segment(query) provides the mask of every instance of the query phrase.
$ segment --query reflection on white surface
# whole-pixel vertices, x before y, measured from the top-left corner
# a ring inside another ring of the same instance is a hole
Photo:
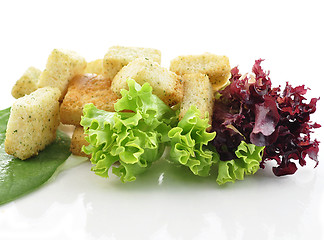
[[[158,179],[158,183],[160,186],[163,182],[164,177],[164,173],[161,173],[161,174]]]
[[[89,204],[85,205],[84,204],[82,196],[79,196],[76,201],[63,204],[62,203],[54,202],[50,205],[44,204],[44,201],[35,203],[26,201],[23,207],[19,207],[19,204],[11,203],[2,214],[5,216],[6,221],[1,224],[6,226],[6,228],[2,229],[1,234],[2,239],[58,239],[63,237],[63,239],[78,237],[85,237],[85,230],[87,214],[90,210]]]
[[[49,183],[41,189],[21,199],[0,207],[0,239],[128,239],[133,235],[137,239],[216,239],[250,239],[281,239],[321,239],[323,224],[323,192],[320,181],[323,173],[318,169],[306,168],[301,170],[298,177],[294,176],[279,178],[261,172],[255,176],[242,181],[222,187],[217,186],[212,177],[203,179],[195,177],[181,169],[170,169],[169,165],[161,161],[152,167],[152,171],[140,177],[133,183],[123,184],[117,179],[112,176],[108,179],[100,178],[89,171],[90,163],[84,163],[79,166],[61,173],[54,182]]]

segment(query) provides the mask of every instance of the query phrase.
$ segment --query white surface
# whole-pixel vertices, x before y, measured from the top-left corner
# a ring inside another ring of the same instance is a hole
[[[196,54],[207,52],[229,55],[232,67],[238,65],[242,72],[250,71],[255,59],[264,58],[263,68],[271,70],[270,76],[275,85],[289,81],[292,85],[305,84],[312,89],[310,97],[322,96],[324,42],[323,33],[323,18],[321,1],[219,1],[201,1],[86,1],[1,1],[0,6],[0,70],[1,74],[0,109],[8,107],[13,102],[10,92],[14,83],[29,66],[44,68],[49,54],[53,48],[65,48],[77,51],[89,61],[102,57],[111,45],[153,47],[162,50],[162,65],[168,67],[170,59],[183,54]],[[219,187],[212,178],[202,179],[172,168],[162,162],[156,163],[148,173],[140,176],[136,182],[122,185],[114,176],[107,180],[94,175],[90,170],[90,163],[84,163],[57,176],[56,180],[45,185],[40,189],[20,199],[0,207],[0,239],[217,239],[324,239],[324,170],[321,151],[319,167],[314,170],[312,161],[293,176],[277,178],[271,174],[270,167],[243,181]],[[319,100],[317,114],[312,118],[323,125],[323,102]],[[323,129],[315,134],[322,143]]]

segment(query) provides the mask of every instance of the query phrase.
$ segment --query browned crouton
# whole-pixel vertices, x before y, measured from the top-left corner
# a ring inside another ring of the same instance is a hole
[[[131,47],[118,46],[114,46],[108,49],[108,51],[104,57],[103,62],[103,75],[108,78],[112,78],[125,66],[129,63],[137,58],[147,58],[160,64],[161,62],[161,53],[159,50],[151,48]]]
[[[87,66],[84,72],[87,73],[93,73],[98,75],[102,75],[103,73],[103,59],[98,59],[87,63]]]
[[[37,89],[38,87],[38,80],[41,73],[42,72],[38,69],[34,67],[29,67],[19,80],[17,80],[16,84],[13,86],[12,91],[12,96],[16,98],[16,99],[24,96],[31,93]]]
[[[114,111],[114,104],[118,98],[116,94],[114,94],[110,87],[112,81],[100,75],[92,74],[83,74],[75,77],[69,84],[67,93],[64,98],[60,108],[60,112],[61,122],[64,124],[79,125],[81,120],[81,116],[83,111],[83,106],[88,103],[92,103],[99,109],[107,111]]]
[[[90,156],[86,154],[82,151],[82,147],[90,144],[85,140],[85,136],[83,127],[77,125],[73,133],[71,141],[71,145],[70,149],[73,155],[88,157]]]
[[[17,99],[12,106],[6,132],[5,146],[5,150],[7,153],[23,160],[38,154],[39,151],[43,150],[46,146],[54,141],[56,137],[56,131],[59,124],[59,98],[61,93],[58,88],[48,87],[38,89],[29,95],[24,95],[26,96]]]
[[[183,75],[189,73],[195,73],[197,72],[208,75],[209,79],[213,86],[214,91],[219,90],[228,80],[230,76],[230,69],[231,71],[229,60],[227,56],[221,56],[208,53],[198,55],[194,55],[180,56],[172,60],[170,64],[170,70],[180,75]]]
[[[162,67],[157,63],[151,60],[144,58],[138,58],[131,62],[121,70],[118,73],[113,79],[111,88],[115,93],[120,95],[120,89],[128,89],[126,80],[130,78],[135,80],[138,84],[143,85],[146,81],[152,86],[153,90],[152,92],[168,105],[171,106],[175,105],[181,102],[183,97],[183,85],[179,76],[173,72],[170,71]]]
[[[38,87],[43,87],[48,86],[57,87],[61,92],[61,96],[60,100],[62,100],[66,92],[68,84],[72,78],[78,75],[83,74],[87,64],[84,58],[79,55],[75,52],[70,50],[58,49],[54,49],[49,56],[47,61],[46,68],[40,75],[38,85]]]
[[[185,74],[182,78],[184,82],[184,97],[182,102],[180,108],[179,118],[182,119],[192,104],[200,110],[202,119],[207,111],[209,115],[209,124],[211,125],[212,120],[213,104],[213,91],[212,86],[207,75],[199,73],[194,73],[190,74]]]

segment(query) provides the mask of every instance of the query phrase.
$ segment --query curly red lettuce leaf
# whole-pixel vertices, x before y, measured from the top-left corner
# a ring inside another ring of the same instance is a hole
[[[276,128],[280,117],[277,108],[276,102],[269,96],[264,96],[264,102],[255,105],[254,113],[255,115],[255,121],[254,126],[250,135],[250,142],[259,146],[268,146],[274,143],[278,136],[278,132]]]
[[[276,142],[265,149],[264,158],[261,167],[264,168],[265,161],[270,160],[276,160],[279,166],[272,169],[275,175],[280,176],[290,174],[294,174],[297,170],[296,163],[290,160],[297,160],[300,166],[306,166],[306,156],[315,161],[316,163],[315,168],[318,164],[319,141],[311,139],[312,130],[320,127],[322,125],[315,123],[313,124],[310,120],[310,115],[316,111],[316,104],[319,98],[312,98],[309,103],[305,102],[306,98],[303,96],[306,94],[307,90],[304,85],[293,88],[290,84],[286,83],[285,88],[281,94],[279,87],[275,89],[270,93],[276,100],[280,117],[280,119],[277,125],[278,135]]]
[[[269,72],[265,72],[261,67],[261,62],[264,60],[258,59],[255,63],[252,69],[253,75],[241,75],[237,67],[233,68],[231,72],[230,84],[224,89],[220,91],[214,106],[213,121],[212,128],[217,133],[213,143],[219,154],[222,161],[229,161],[235,158],[235,152],[241,141],[254,144],[257,146],[265,146],[263,158],[260,166],[264,168],[266,160],[276,160],[278,165],[272,169],[274,174],[278,176],[292,174],[297,171],[297,166],[293,160],[297,160],[300,166],[306,165],[306,158],[307,156],[318,164],[318,151],[319,141],[311,139],[312,130],[321,126],[316,123],[313,124],[310,120],[310,115],[316,111],[316,104],[319,98],[312,98],[309,103],[305,103],[306,98],[304,96],[308,90],[303,86],[293,87],[287,83],[285,89],[281,92],[280,87],[272,88],[272,84],[269,76]]]

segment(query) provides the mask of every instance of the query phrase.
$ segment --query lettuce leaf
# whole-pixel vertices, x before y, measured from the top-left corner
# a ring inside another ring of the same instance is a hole
[[[233,159],[228,161],[224,161],[218,160],[217,165],[218,169],[218,173],[216,181],[219,185],[225,184],[227,182],[235,182],[235,180],[243,180],[245,175],[251,175],[255,173],[259,170],[262,158],[264,147],[257,146],[253,144],[248,144],[242,140],[240,144],[235,152],[237,159]]]
[[[152,163],[160,158],[164,152],[165,146],[168,141],[168,133],[175,121],[176,117],[175,112],[156,96],[152,94],[152,87],[147,83],[141,86],[131,79],[127,79],[129,90],[121,90],[122,97],[115,105],[115,112],[107,112],[102,110],[98,110],[93,104],[87,104],[84,108],[84,115],[80,123],[84,128],[87,140],[89,145],[83,147],[83,151],[92,156],[90,160],[94,165],[91,169],[98,175],[104,177],[108,177],[108,170],[112,167],[112,172],[121,178],[121,182],[134,181],[138,175],[145,171],[150,167]],[[111,166],[114,164],[120,164],[117,166]]]
[[[121,90],[122,97],[115,105],[116,112],[108,112],[98,109],[92,104],[85,105],[81,124],[84,128],[89,145],[83,147],[84,152],[91,155],[92,169],[98,176],[107,177],[110,168],[112,173],[118,176],[122,182],[134,181],[138,175],[146,171],[163,154],[166,145],[170,145],[170,151],[169,158],[171,162],[188,167],[193,174],[200,176],[208,176],[214,164],[218,169],[216,182],[220,184],[242,180],[245,175],[253,174],[259,169],[264,147],[259,147],[242,141],[235,152],[236,159],[228,161],[221,161],[219,155],[210,142],[215,138],[216,132],[206,132],[209,127],[207,114],[202,120],[200,111],[194,106],[189,109],[181,121],[177,121],[178,114],[152,93],[152,89],[148,83],[141,86],[130,78],[127,82],[129,90]]]
[[[208,123],[208,115],[203,119],[200,118],[201,114],[199,110],[195,106],[191,106],[177,126],[171,129],[168,134],[171,142],[170,159],[172,162],[180,164],[189,167],[192,172],[196,175],[201,176],[209,176],[210,168],[215,160],[215,156],[212,151],[208,149],[208,143],[215,138],[216,132],[209,133],[205,130],[210,126]]]
[[[27,160],[23,161],[6,153],[4,145],[6,128],[10,113],[10,108],[0,110],[0,205],[12,201],[37,189],[47,182],[52,178],[53,174],[57,173],[58,168],[63,164],[70,155],[70,137],[63,132],[57,131],[57,135],[56,140],[37,155]]]
[[[311,122],[311,114],[315,113],[317,108],[317,103],[320,98],[311,98],[308,103],[306,95],[309,89],[303,85],[294,87],[287,82],[285,88],[277,87],[273,87],[270,77],[270,72],[262,69],[261,64],[263,59],[256,60],[252,68],[253,76],[246,74],[242,75],[237,66],[231,70],[231,76],[228,86],[217,93],[213,111],[213,131],[218,132],[213,143],[223,161],[231,160],[236,158],[235,152],[242,140],[260,146],[265,146],[263,157],[260,167],[264,168],[267,161],[275,160],[277,165],[272,168],[273,172],[276,176],[280,176],[294,174],[298,169],[296,163],[301,166],[305,166],[308,160],[313,160],[318,165],[319,140],[312,138],[313,131],[321,126],[320,124]]]

